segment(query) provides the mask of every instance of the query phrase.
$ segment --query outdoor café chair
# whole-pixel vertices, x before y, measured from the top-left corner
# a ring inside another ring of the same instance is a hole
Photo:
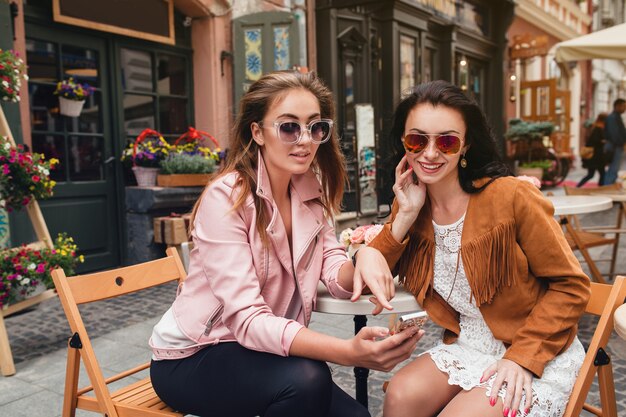
[[[170,417],[184,415],[173,410],[160,400],[153,389],[149,376],[137,381],[137,377],[133,378],[123,387],[111,392],[107,384],[115,382],[117,386],[124,378],[130,377],[148,368],[149,362],[105,379],[94,350],[79,308],[79,305],[116,297],[177,280],[181,282],[186,278],[186,274],[176,249],[172,247],[167,249],[165,258],[103,272],[67,277],[62,269],[56,269],[51,273],[63,308],[73,334],[68,343],[68,354],[62,417],[74,417],[77,408],[99,413],[111,417],[169,416]],[[78,389],[79,370],[81,358],[92,385]],[[106,320],[106,316],[100,316],[97,320]]]
[[[563,417],[578,417],[583,408],[599,417],[617,417],[617,410],[615,388],[612,365],[607,349],[608,342],[614,327],[614,311],[624,303],[626,295],[626,278],[622,276],[617,276],[613,285],[591,282],[591,296],[584,313],[599,316],[595,331],[589,344],[583,363],[576,381],[565,412]],[[585,403],[589,390],[597,373],[601,408]]]
[[[622,227],[622,212],[619,210],[615,224],[600,226],[584,227],[576,215],[561,216],[561,223],[569,223],[569,228],[566,225],[565,236],[571,248],[580,252],[588,266],[593,279],[602,283],[606,283],[601,272],[597,266],[596,262],[610,262],[608,277],[615,276],[615,267],[620,236],[621,233],[626,233],[626,229]],[[621,190],[620,184],[614,184],[592,188],[563,187],[566,195],[600,195]],[[590,248],[609,245],[612,247],[612,253],[610,258],[596,259],[594,260],[589,253]]]

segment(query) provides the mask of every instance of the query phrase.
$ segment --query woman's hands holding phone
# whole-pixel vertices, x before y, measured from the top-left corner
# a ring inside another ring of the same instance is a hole
[[[409,358],[415,349],[418,342],[424,334],[424,331],[412,326],[404,331],[393,335],[389,336],[389,330],[382,327],[365,327],[360,330],[358,334],[349,341],[355,360],[353,365],[386,372],[391,371],[397,364]]]

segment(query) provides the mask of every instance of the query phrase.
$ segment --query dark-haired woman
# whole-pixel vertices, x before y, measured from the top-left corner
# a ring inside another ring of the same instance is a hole
[[[599,113],[595,121],[592,126],[591,131],[584,146],[593,147],[593,153],[590,159],[582,159],[582,166],[588,169],[587,175],[580,180],[576,187],[581,187],[594,176],[597,170],[599,174],[599,180],[598,185],[603,186],[605,183],[605,169],[607,162],[604,152],[604,146],[606,142],[604,138],[604,132],[605,122],[608,115],[607,113]]]
[[[384,417],[533,416],[561,416],[584,356],[584,350],[577,338],[577,323],[589,297],[589,279],[582,271],[553,215],[553,207],[531,183],[511,177],[498,155],[496,145],[481,109],[458,88],[446,82],[436,81],[415,87],[396,109],[390,139],[403,146],[403,156],[396,169],[393,190],[396,195],[390,220],[370,246],[379,249],[434,322],[444,328],[443,341],[397,372],[391,380],[385,398]],[[358,267],[369,268],[374,259],[358,254]]]
[[[369,417],[367,409],[334,384],[326,361],[388,371],[411,354],[423,331],[388,336],[388,329],[366,327],[350,340],[339,339],[308,329],[318,284],[322,280],[333,296],[357,299],[364,284],[370,289],[380,307],[392,308],[387,301],[393,296],[394,285],[390,272],[374,275],[357,272],[339,242],[328,218],[339,208],[345,178],[344,163],[333,126],[334,108],[332,92],[314,75],[285,71],[267,74],[251,85],[241,101],[225,168],[206,188],[194,209],[192,238],[195,245],[190,257],[189,272],[172,306],[155,327],[150,342],[154,353],[150,372],[154,389],[162,400],[178,411],[199,416],[328,417]],[[386,262],[378,251],[366,248],[370,256],[382,265]]]

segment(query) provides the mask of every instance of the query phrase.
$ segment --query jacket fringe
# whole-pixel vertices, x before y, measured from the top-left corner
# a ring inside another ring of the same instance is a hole
[[[477,306],[490,302],[502,286],[511,286],[515,284],[515,249],[516,239],[514,222],[510,221],[498,225],[487,233],[462,246],[461,251],[465,273],[472,291],[472,296],[475,300]]]
[[[434,241],[426,239],[411,239],[398,264],[398,271],[400,279],[406,289],[420,299],[424,299],[424,293],[433,279],[434,259],[435,250]]]

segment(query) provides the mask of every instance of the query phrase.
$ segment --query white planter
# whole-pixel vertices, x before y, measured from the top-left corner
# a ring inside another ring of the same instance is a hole
[[[157,180],[157,176],[160,168],[144,167],[134,166],[132,169],[139,187],[152,187],[156,186]]]
[[[71,117],[75,117],[79,116],[81,112],[85,102],[84,100],[80,101],[72,100],[62,97],[59,97],[60,114]]]

